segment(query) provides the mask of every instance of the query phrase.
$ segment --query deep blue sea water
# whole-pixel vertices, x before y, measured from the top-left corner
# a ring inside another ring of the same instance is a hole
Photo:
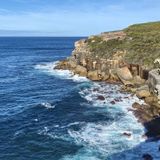
[[[74,48],[74,42],[82,38],[5,38],[0,38],[0,160],[136,160],[140,159],[143,153],[150,152],[159,160],[159,156],[155,155],[157,142],[146,143],[142,137],[144,130],[142,125],[138,123],[135,117],[128,110],[133,102],[139,101],[136,97],[126,94],[120,93],[119,86],[104,83],[92,82],[83,77],[73,75],[68,71],[58,71],[52,69],[58,61],[64,59],[69,56]],[[132,137],[127,137],[123,135],[124,132],[131,133]],[[103,96],[105,101],[100,100],[97,96]],[[116,99],[116,104],[110,103]],[[152,145],[152,149],[147,147]]]

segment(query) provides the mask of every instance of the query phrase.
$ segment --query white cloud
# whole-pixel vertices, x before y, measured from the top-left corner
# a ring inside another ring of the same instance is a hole
[[[62,36],[68,35],[66,36],[73,35],[85,35],[96,34],[100,32],[107,31],[124,28],[131,24],[141,22],[158,20],[160,19],[159,10],[155,7],[147,9],[144,8],[140,10],[133,9],[135,8],[130,9],[131,6],[126,5],[122,4],[114,4],[104,5],[96,9],[96,4],[93,6],[87,9],[86,6],[75,8],[72,6],[68,8],[57,8],[53,6],[43,6],[43,8],[38,11],[37,10],[33,11],[19,11],[17,12],[0,9],[0,29],[4,30],[8,30],[33,31],[38,31],[38,33],[44,32],[49,34],[52,33],[57,36],[58,35]],[[17,0],[21,2],[25,0]]]

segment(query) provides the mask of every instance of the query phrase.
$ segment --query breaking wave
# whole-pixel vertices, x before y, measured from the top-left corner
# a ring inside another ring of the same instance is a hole
[[[58,62],[58,61],[54,62],[46,63],[36,65],[35,68],[36,69],[40,70],[44,72],[57,77],[63,79],[70,79],[74,81],[75,82],[81,82],[90,81],[85,77],[83,77],[78,75],[74,75],[71,71],[67,70],[60,70],[54,69],[54,68]]]

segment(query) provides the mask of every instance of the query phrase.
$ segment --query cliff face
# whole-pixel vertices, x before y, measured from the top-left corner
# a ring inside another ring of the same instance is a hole
[[[57,65],[56,69],[68,69],[73,71],[73,72],[82,76],[85,76],[91,79],[92,80],[104,80],[110,79],[111,81],[111,78],[116,81],[117,79],[117,77],[113,74],[116,73],[116,69],[120,68],[120,67],[125,65],[125,63],[123,60],[123,58],[126,53],[126,51],[123,51],[119,50],[115,52],[114,56],[106,58],[92,51],[90,47],[90,43],[94,43],[96,41],[95,38],[95,37],[85,40],[81,40],[75,43],[75,49],[72,53],[72,56],[68,58],[68,59],[61,62]],[[92,42],[87,42],[90,41]]]
[[[114,81],[119,81],[119,79],[126,84],[130,83],[131,81],[135,81],[134,77],[139,76],[143,79],[147,79],[149,70],[154,67],[154,59],[160,57],[160,22],[153,22],[155,23],[150,23],[135,25],[129,27],[121,31],[109,32],[105,32],[99,35],[89,37],[88,39],[81,40],[75,43],[75,49],[72,53],[71,57],[59,63],[56,68],[59,69],[68,69],[73,71],[73,72],[82,76],[85,76],[93,80]],[[127,78],[122,75],[118,75],[119,71],[119,67],[124,71],[120,73],[127,75],[131,78]],[[132,74],[133,76],[132,78],[128,75]],[[127,66],[128,70],[125,68]]]

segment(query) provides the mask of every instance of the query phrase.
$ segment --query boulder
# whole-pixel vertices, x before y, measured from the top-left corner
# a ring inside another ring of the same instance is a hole
[[[136,96],[141,99],[144,98],[149,97],[151,95],[149,91],[145,90],[139,90],[141,91],[136,91]]]
[[[64,61],[61,61],[58,63],[57,64],[53,69],[61,69],[65,70],[68,69],[68,61],[66,60],[62,60]]]
[[[131,82],[133,79],[133,77],[129,69],[127,68],[129,67],[124,67],[122,68],[118,68],[117,70],[117,74],[119,78],[122,82],[124,85],[132,84],[132,82]]]
[[[100,95],[96,98],[99,100],[104,101],[105,99],[105,97],[101,95]]]
[[[136,102],[132,104],[132,107],[135,109],[141,109],[143,107],[138,103]]]
[[[86,77],[87,75],[87,69],[85,67],[78,65],[77,66],[74,71],[75,73],[81,75],[79,76],[83,76]]]
[[[131,133],[125,132],[122,134],[127,137],[131,137],[133,135]]]
[[[115,105],[117,103],[114,101],[109,102],[113,105]]]
[[[100,79],[100,78],[98,74],[98,71],[96,70],[94,71],[88,71],[88,73],[87,77],[92,80],[95,81],[101,80]]]
[[[145,102],[148,104],[152,104],[156,102],[158,102],[158,98],[154,96],[150,96],[145,98]]]
[[[117,75],[117,70],[115,69],[110,69],[109,72],[109,79],[106,79],[110,82],[119,82],[119,79]]]
[[[145,82],[146,81],[139,76],[135,76],[134,79],[134,84],[139,85],[143,85]]]

